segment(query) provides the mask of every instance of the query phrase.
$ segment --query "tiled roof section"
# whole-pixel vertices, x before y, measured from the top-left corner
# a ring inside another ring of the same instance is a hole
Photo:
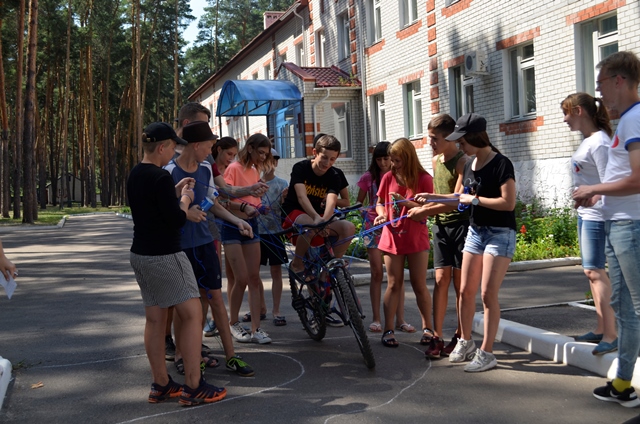
[[[361,87],[361,83],[359,79],[349,77],[351,76],[336,66],[326,67],[300,67],[292,63],[287,62],[282,65],[288,69],[291,72],[305,81],[315,81],[316,87]]]

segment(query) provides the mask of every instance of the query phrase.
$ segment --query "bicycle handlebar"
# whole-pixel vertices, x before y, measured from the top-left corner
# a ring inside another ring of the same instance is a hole
[[[345,219],[348,214],[361,208],[363,203],[357,203],[344,208],[336,209],[333,215],[329,219],[318,224],[294,224],[289,228],[285,230],[271,234],[274,236],[280,236],[288,234],[301,229],[322,229],[335,220]]]

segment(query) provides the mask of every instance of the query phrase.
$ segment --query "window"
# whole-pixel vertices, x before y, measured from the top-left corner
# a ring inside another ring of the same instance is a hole
[[[474,112],[474,95],[473,78],[465,75],[462,65],[450,69],[449,74],[451,91],[450,100],[450,109],[454,118],[457,119],[463,115]]]
[[[299,127],[295,124],[301,120],[301,116],[300,104],[290,107],[286,109],[280,110],[275,114],[275,126],[276,128],[274,141],[276,150],[279,152],[281,158],[287,158],[304,157],[304,146],[302,143],[302,139],[299,133]]]
[[[301,67],[306,66],[306,61],[304,49],[304,42],[301,42],[295,46],[296,58],[296,64]]]
[[[214,107],[214,103],[211,103],[209,106],[210,115],[209,122],[212,127],[215,125],[215,118]]]
[[[460,0],[445,0],[445,7],[448,7],[458,2]]]
[[[577,52],[578,58],[577,62],[578,66],[578,89],[586,92],[595,96],[595,81],[597,73],[595,66],[602,60],[611,54],[618,51],[618,35],[617,14],[582,23],[579,27],[579,45]]]
[[[511,95],[506,99],[509,105],[507,114],[509,118],[522,118],[536,115],[535,71],[534,50],[533,43],[519,46],[513,49],[508,51],[508,69],[509,77],[507,91]]]
[[[401,27],[407,26],[413,23],[418,19],[417,14],[418,16],[417,0],[400,0],[400,14],[401,12],[400,21]]]
[[[407,138],[415,138],[422,135],[422,96],[421,92],[420,81],[416,81],[404,85],[405,103],[405,134]]]
[[[271,79],[271,68],[270,64],[263,67],[263,79],[267,80]]]
[[[287,57],[286,53],[284,53],[278,56],[278,63],[277,61],[278,67],[287,61]]]
[[[381,16],[381,6],[382,0],[368,0],[367,5],[367,9],[368,39],[370,40],[369,44],[372,44],[382,39]]]
[[[344,13],[338,17],[338,59],[342,60],[349,57],[350,49],[350,45],[349,34],[350,30],[349,25],[349,20],[347,14],[348,13]]]
[[[326,45],[326,41],[325,37],[324,30],[319,30],[316,34],[316,50],[315,48],[316,54],[316,66],[321,67],[326,67],[326,55],[325,51]]]
[[[341,143],[341,157],[352,157],[351,140],[351,103],[347,100],[337,100],[335,101],[326,101],[320,104],[316,110],[319,123],[319,127],[321,132],[334,135]]]
[[[252,78],[253,80],[257,80],[258,78],[258,72],[256,72],[252,74]]]
[[[384,94],[382,93],[371,97],[372,107],[373,112],[372,115],[374,121],[372,126],[373,130],[373,141],[376,143],[386,140],[386,130],[385,107]]]

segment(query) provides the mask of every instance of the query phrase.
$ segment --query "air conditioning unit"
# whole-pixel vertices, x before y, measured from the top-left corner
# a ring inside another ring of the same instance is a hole
[[[465,70],[466,74],[477,75],[489,75],[489,66],[487,54],[485,51],[477,50],[466,53],[464,58]]]

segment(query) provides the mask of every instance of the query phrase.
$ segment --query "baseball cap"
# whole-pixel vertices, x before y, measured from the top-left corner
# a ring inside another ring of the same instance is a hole
[[[192,143],[218,139],[218,136],[212,133],[211,129],[208,123],[204,121],[193,121],[186,125],[182,129],[182,136],[188,143]]]
[[[456,122],[454,132],[444,138],[449,141],[453,141],[457,140],[463,136],[468,133],[476,133],[486,131],[486,122],[485,118],[477,114],[473,113],[469,113],[459,118]]]
[[[279,160],[280,158],[280,156],[275,149],[272,148],[271,151],[271,153],[274,159]]]
[[[187,145],[187,142],[181,138],[177,136],[172,126],[167,123],[163,122],[154,122],[145,127],[143,134],[143,142],[155,142],[162,141],[170,139],[181,145]]]

